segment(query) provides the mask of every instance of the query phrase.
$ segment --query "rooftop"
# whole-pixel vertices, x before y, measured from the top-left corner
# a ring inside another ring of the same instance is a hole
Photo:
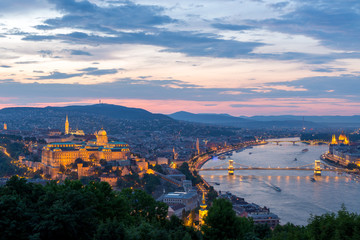
[[[193,196],[198,194],[195,192],[171,192],[167,194],[163,197],[166,198],[173,198],[184,199],[188,199],[193,197],[195,197]]]

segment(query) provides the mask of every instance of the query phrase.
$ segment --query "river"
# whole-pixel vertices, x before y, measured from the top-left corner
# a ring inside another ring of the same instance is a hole
[[[347,174],[338,174],[334,172],[322,172],[322,176],[316,176],[316,182],[312,182],[313,173],[309,171],[283,170],[244,170],[235,172],[234,176],[228,176],[226,171],[204,171],[200,172],[203,178],[217,190],[225,192],[228,191],[238,196],[245,198],[246,201],[269,207],[271,211],[279,216],[282,224],[289,222],[298,225],[306,225],[311,213],[314,215],[319,215],[329,212],[334,212],[338,211],[343,203],[350,212],[360,212],[360,183],[355,181]],[[297,143],[294,145],[290,142],[284,143],[270,143],[265,145],[255,146],[250,149],[245,149],[239,153],[234,152],[230,159],[234,159],[234,168],[238,164],[256,167],[296,167],[312,163],[328,150],[328,145],[309,145],[302,143]],[[226,164],[229,158],[223,160],[215,159],[207,162],[203,165],[203,169]],[[281,192],[275,191],[271,184],[275,185],[281,188]],[[288,140],[300,140],[296,138],[289,138],[285,139],[276,139],[281,141]],[[309,149],[304,153],[302,149]]]

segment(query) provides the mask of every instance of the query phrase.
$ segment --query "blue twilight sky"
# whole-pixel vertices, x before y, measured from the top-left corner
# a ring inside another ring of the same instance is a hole
[[[103,102],[143,108],[153,112],[168,113],[182,110],[196,112],[228,113],[234,115],[275,115],[284,114],[307,115],[347,115],[360,114],[360,59],[360,0],[331,1],[327,0],[293,0],[289,1],[263,0],[200,0],[164,1],[142,0],[125,1],[109,0],[0,0],[0,108],[12,106],[57,106]]]

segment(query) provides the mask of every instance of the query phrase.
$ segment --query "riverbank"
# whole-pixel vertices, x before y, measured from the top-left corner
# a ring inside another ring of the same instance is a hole
[[[326,153],[321,155],[321,159],[330,165],[335,167],[344,169],[348,171],[352,171],[347,166],[348,163],[347,163],[344,161],[339,157],[337,157],[329,153]],[[350,173],[354,174],[359,174],[359,170],[355,169]]]
[[[221,149],[208,154],[198,155],[200,156],[195,157],[188,162],[189,166],[193,166],[195,168],[194,170],[200,169],[206,162],[216,156],[218,157],[219,156],[224,155],[228,153],[230,153],[234,151],[241,150],[245,149],[249,147],[267,144],[267,142],[245,142],[236,146],[232,146],[224,148]]]
[[[265,142],[255,142],[252,141],[248,142],[244,142],[239,144],[235,146],[229,146],[219,149],[215,151],[206,153],[196,156],[192,158],[187,162],[189,166],[189,169],[193,176],[197,176],[201,177],[202,185],[198,184],[198,189],[203,192],[204,191],[208,192],[207,191],[212,187],[200,174],[199,176],[197,172],[204,164],[215,156],[218,156],[232,152],[241,150],[254,146],[268,144]],[[205,190],[203,186],[207,187],[206,188]]]

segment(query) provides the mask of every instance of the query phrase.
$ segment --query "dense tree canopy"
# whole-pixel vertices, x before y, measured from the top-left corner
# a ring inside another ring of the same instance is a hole
[[[268,226],[255,226],[250,219],[236,216],[229,201],[224,199],[215,199],[205,218],[205,225],[201,227],[201,232],[189,227],[184,226],[181,220],[174,216],[166,220],[168,206],[164,203],[155,201],[152,197],[142,190],[123,189],[121,192],[113,191],[108,183],[100,182],[91,182],[85,185],[78,181],[71,181],[67,180],[61,184],[50,182],[44,185],[29,183],[24,178],[12,177],[4,186],[0,187],[0,239],[88,239],[94,239],[167,240],[203,239],[208,240],[238,239],[305,240],[360,240],[360,215],[347,212],[344,206],[337,214],[330,213],[319,216],[311,216],[308,226],[297,226],[290,224],[276,227],[272,232]]]
[[[12,177],[4,187],[0,187],[0,239],[122,239],[182,239],[186,235],[198,239],[194,229],[184,227],[179,220],[166,220],[168,206],[164,203],[155,201],[151,196],[140,190],[125,189],[120,192],[113,191],[108,183],[100,182],[90,182],[87,186],[78,181],[66,181],[62,184],[51,182],[45,186],[26,182],[26,180]]]
[[[252,221],[246,218],[236,216],[232,206],[231,202],[225,199],[222,198],[214,200],[212,207],[209,209],[207,217],[205,217],[205,224],[202,228],[204,235],[204,239],[211,240],[224,239],[243,239],[247,236],[251,236],[254,235],[254,229]]]

